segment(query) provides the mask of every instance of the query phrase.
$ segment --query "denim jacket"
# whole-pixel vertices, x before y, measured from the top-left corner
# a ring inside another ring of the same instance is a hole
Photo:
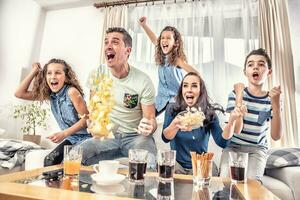
[[[167,62],[167,58],[165,58],[165,64],[160,66],[159,66],[158,70],[159,82],[158,86],[158,90],[155,103],[156,109],[158,112],[162,110],[169,102],[174,102],[174,97],[176,96],[183,78],[183,71],[181,68],[172,65]]]
[[[70,127],[80,120],[77,112],[68,94],[69,85],[64,85],[62,89],[59,92],[50,94],[50,98],[51,110],[59,126],[62,130],[64,130]],[[87,132],[88,131],[84,128],[71,135],[66,138],[68,140],[73,144],[77,144],[82,142],[84,140],[91,137],[91,135]]]

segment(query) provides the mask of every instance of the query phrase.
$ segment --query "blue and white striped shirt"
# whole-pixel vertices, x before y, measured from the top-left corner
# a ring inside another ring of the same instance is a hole
[[[272,118],[271,109],[272,111],[270,97],[267,95],[260,97],[255,96],[249,93],[248,89],[246,87],[243,92],[243,104],[247,106],[248,112],[244,115],[243,120],[243,127],[241,133],[239,134],[234,133],[233,138],[232,136],[231,142],[242,145],[257,146],[267,147],[267,139],[266,135],[269,129],[270,125],[269,121]],[[234,92],[231,92],[228,97],[228,102],[226,112],[230,112],[234,109],[236,96]]]

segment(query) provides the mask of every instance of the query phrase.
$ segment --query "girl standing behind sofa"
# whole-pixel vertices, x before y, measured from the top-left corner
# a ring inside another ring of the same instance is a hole
[[[58,164],[62,162],[63,158],[64,145],[72,145],[81,143],[82,141],[91,137],[91,136],[86,129],[86,118],[84,117],[80,119],[79,115],[84,116],[89,114],[83,97],[83,93],[76,76],[70,65],[63,60],[57,59],[52,59],[41,69],[39,62],[32,65],[32,69],[30,73],[21,83],[15,93],[16,97],[27,100],[33,100],[42,102],[50,100],[51,110],[58,124],[62,131],[53,134],[48,137],[53,143],[60,143],[52,152],[45,157],[44,166],[48,166]],[[32,92],[28,90],[33,79],[35,79]]]
[[[183,70],[186,72],[197,72],[193,67],[187,64],[186,57],[183,50],[183,43],[181,35],[175,27],[167,26],[161,31],[159,38],[157,38],[150,28],[146,25],[146,17],[140,17],[140,24],[152,42],[156,47],[155,58],[156,64],[159,65],[158,72],[159,77],[159,81],[156,99],[155,103],[156,109],[156,116],[162,113],[166,108],[169,102],[174,102],[174,98],[176,95],[183,77]]]
[[[201,78],[197,73],[189,72],[183,79],[177,95],[175,104],[169,104],[165,114],[165,118],[163,128],[162,138],[165,143],[170,142],[171,149],[177,151],[176,156],[176,162],[175,169],[176,173],[192,174],[192,167],[190,151],[193,151],[199,153],[207,152],[210,133],[212,135],[217,145],[223,148],[227,146],[233,134],[233,130],[235,121],[241,114],[240,112],[234,110],[230,115],[228,122],[223,131],[220,126],[218,117],[215,112],[218,110],[224,112],[222,108],[217,104],[211,104],[209,99],[204,81]],[[205,116],[205,120],[203,122],[203,127],[202,127],[193,130],[191,126],[182,125],[180,120],[177,114],[187,109],[187,107],[191,108],[194,107],[196,108],[200,107]]]

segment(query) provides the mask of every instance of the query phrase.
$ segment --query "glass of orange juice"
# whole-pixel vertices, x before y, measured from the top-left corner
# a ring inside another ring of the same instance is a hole
[[[82,148],[79,146],[65,145],[64,148],[64,176],[67,176],[71,178],[78,178],[80,170],[82,155]]]

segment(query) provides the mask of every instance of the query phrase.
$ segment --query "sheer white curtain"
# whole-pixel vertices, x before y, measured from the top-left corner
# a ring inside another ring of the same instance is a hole
[[[127,9],[128,7],[124,5],[124,6],[109,7],[105,9],[105,15],[103,28],[102,33],[103,38],[105,35],[106,30],[111,27],[120,27],[127,28],[127,26],[128,18],[127,20],[128,13]],[[104,63],[105,62],[104,53],[104,37],[101,41],[100,59],[100,63]]]
[[[245,81],[243,73],[243,65],[246,54],[252,49],[257,48],[258,41],[257,36],[257,0],[213,0],[202,0],[193,2],[181,2],[169,4],[159,4],[143,6],[128,7],[128,29],[133,38],[133,51],[130,58],[130,63],[148,73],[151,77],[156,85],[158,84],[157,71],[154,60],[154,47],[138,23],[138,19],[142,16],[146,16],[148,24],[155,33],[159,35],[161,30],[167,25],[176,27],[182,35],[184,40],[185,52],[188,59],[188,63],[195,67],[199,70],[206,82],[208,89],[213,100],[226,106],[227,98],[228,93],[232,90],[234,82]]]

